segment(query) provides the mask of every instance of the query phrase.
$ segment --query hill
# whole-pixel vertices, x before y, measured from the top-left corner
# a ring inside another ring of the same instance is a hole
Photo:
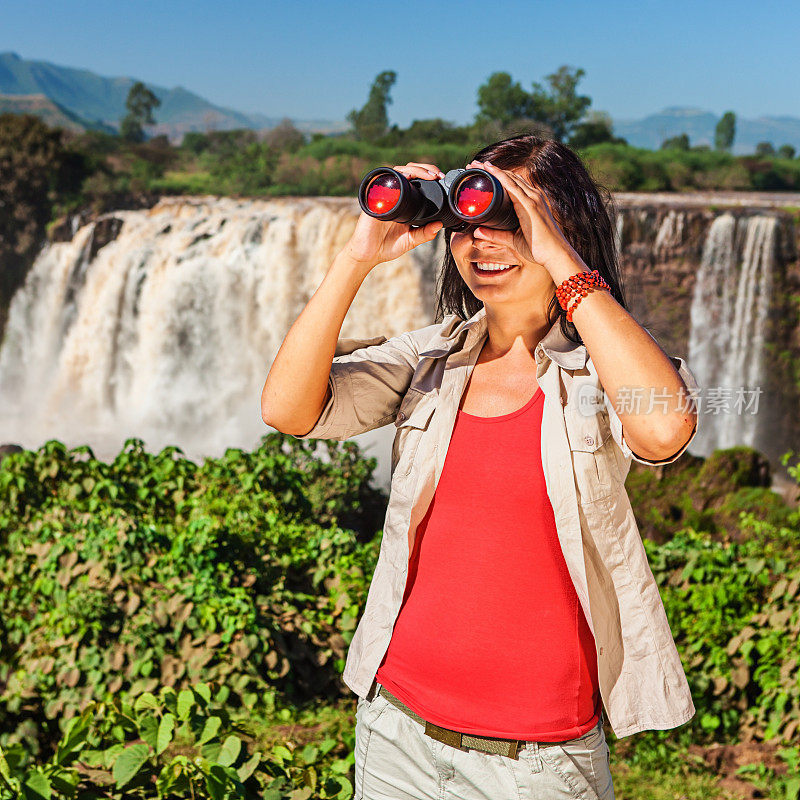
[[[615,135],[623,137],[633,146],[657,150],[665,139],[685,133],[689,135],[691,146],[705,144],[713,147],[715,130],[720,117],[703,109],[691,107],[667,107],[660,112],[638,119],[615,119],[613,123]],[[733,149],[733,154],[742,155],[752,153],[759,142],[770,141],[777,148],[784,144],[791,144],[800,152],[800,119],[788,116],[763,116],[756,119],[742,118],[737,114],[735,139]]]
[[[22,95],[0,95],[0,113],[31,114],[40,117],[49,127],[59,127],[72,131],[79,132],[89,129],[98,129],[114,133],[114,129],[101,123],[90,123],[42,94]]]
[[[103,77],[88,70],[56,65],[49,62],[24,59],[14,52],[0,53],[0,95],[10,111],[16,102],[21,112],[26,105],[50,124],[61,124],[72,129],[91,128],[117,129],[120,120],[125,113],[125,101],[130,88],[137,79],[130,77]],[[157,124],[150,130],[154,134],[166,134],[173,142],[189,131],[227,130],[235,128],[270,129],[278,125],[282,117],[258,113],[248,114],[214,104],[182,87],[169,88],[147,84],[162,103],[156,111]],[[672,106],[640,119],[613,119],[614,133],[638,148],[658,149],[664,139],[686,133],[692,145],[713,145],[715,128],[720,117],[709,111],[694,107]],[[741,118],[737,113],[736,136],[732,153],[739,155],[752,153],[759,142],[770,141],[776,148],[783,144],[791,144],[800,152],[800,118],[788,116],[763,116],[756,119]],[[344,132],[350,126],[342,120],[291,120],[303,132],[332,134]],[[42,98],[51,101],[51,107]]]
[[[120,119],[125,113],[125,101],[129,90],[136,79],[128,77],[111,78],[100,76],[88,70],[60,66],[42,61],[25,60],[14,52],[0,53],[0,94],[13,96],[26,95],[41,95],[81,120],[85,127],[110,126],[116,129]],[[164,133],[174,138],[189,130],[244,128],[258,127],[247,115],[215,105],[182,87],[168,88],[147,84],[162,103],[157,112],[156,134]]]

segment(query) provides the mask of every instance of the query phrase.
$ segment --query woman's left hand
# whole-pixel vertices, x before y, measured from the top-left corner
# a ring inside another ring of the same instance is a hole
[[[520,226],[516,231],[503,231],[479,226],[474,233],[475,238],[484,238],[514,248],[521,257],[542,265],[551,272],[566,260],[585,266],[580,256],[568,242],[552,214],[544,191],[536,188],[514,173],[499,168],[488,162],[472,161],[466,168],[478,167],[487,171],[499,180],[513,204]]]

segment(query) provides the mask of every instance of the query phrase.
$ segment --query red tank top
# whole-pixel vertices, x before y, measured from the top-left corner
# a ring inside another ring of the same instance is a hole
[[[583,735],[597,723],[601,706],[594,639],[577,597],[559,543],[541,464],[542,391],[539,387],[531,399],[514,413],[482,418],[458,410],[442,473],[430,506],[417,528],[402,604],[385,654],[375,678],[420,716],[435,724],[465,733],[540,741],[562,741]]]

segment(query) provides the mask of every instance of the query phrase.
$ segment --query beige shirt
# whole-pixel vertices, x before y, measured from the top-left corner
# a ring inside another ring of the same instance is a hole
[[[558,538],[575,590],[595,639],[600,688],[608,721],[618,739],[646,729],[669,729],[687,722],[695,712],[690,690],[624,486],[631,458],[646,464],[670,463],[679,457],[697,433],[673,457],[657,462],[635,456],[627,446],[616,410],[600,384],[587,348],[564,337],[558,319],[536,347],[537,379],[544,395],[541,437],[541,456],[548,495],[554,511]],[[441,322],[391,338],[339,339],[329,378],[332,395],[314,427],[301,438],[346,439],[392,422],[396,428],[391,461],[391,487],[380,552],[360,622],[351,641],[342,680],[360,697],[366,696],[388,645],[401,604],[416,528],[428,509],[443,467],[460,400],[488,333],[484,307],[466,322],[451,314]],[[697,397],[698,385],[682,358],[671,358],[692,396]]]

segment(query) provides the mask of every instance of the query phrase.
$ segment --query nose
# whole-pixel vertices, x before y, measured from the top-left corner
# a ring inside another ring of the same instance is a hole
[[[490,239],[482,238],[476,238],[471,232],[471,242],[473,249],[477,252],[490,254],[491,253],[497,254],[499,252],[508,250],[505,245],[491,241]]]

